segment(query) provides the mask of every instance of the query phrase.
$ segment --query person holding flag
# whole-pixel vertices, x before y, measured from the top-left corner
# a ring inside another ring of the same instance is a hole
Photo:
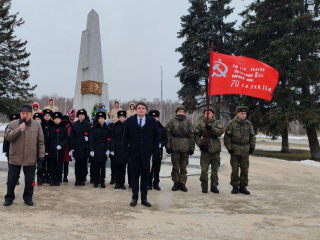
[[[195,140],[197,144],[201,151],[200,163],[201,169],[201,174],[200,178],[202,190],[203,194],[208,192],[208,174],[209,166],[211,163],[211,192],[215,193],[219,193],[218,187],[218,169],[220,165],[220,160],[221,144],[219,138],[224,132],[223,127],[220,121],[214,119],[214,111],[211,106],[208,111],[204,110],[204,118],[196,125],[195,132]],[[205,120],[208,119],[208,122]]]

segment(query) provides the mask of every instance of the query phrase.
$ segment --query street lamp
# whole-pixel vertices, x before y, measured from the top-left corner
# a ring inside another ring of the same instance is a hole
[[[160,111],[160,121],[162,124],[162,118],[163,120],[162,115],[163,115],[162,108],[162,99],[163,85],[163,70],[162,66],[160,66],[161,70],[161,96]]]

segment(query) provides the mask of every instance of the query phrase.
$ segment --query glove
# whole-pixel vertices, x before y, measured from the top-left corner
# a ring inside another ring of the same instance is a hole
[[[59,144],[56,148],[57,150],[61,150],[61,146]]]
[[[91,157],[94,157],[94,151],[91,151],[90,154]]]
[[[200,150],[204,152],[205,153],[209,152],[208,151],[208,148],[204,148],[206,147],[203,145],[201,145],[200,148]]]
[[[168,154],[172,154],[172,149],[166,149],[166,151]]]
[[[87,136],[84,137],[86,142],[87,140],[88,142],[88,137]]]
[[[110,155],[111,154],[113,157],[114,155],[114,151],[111,151]]]
[[[75,150],[71,150],[70,152],[69,150],[69,156],[72,157],[73,157],[73,151]]]
[[[211,126],[207,124],[205,126],[206,131],[207,130],[212,130],[212,126]]]
[[[249,154],[253,154],[254,150],[254,148],[250,148],[249,150]]]
[[[45,153],[46,156],[50,155],[48,154],[50,153]]]
[[[231,154],[231,155],[235,153],[236,152],[232,149],[228,150],[229,154]]]
[[[110,150],[107,150],[106,153],[107,156],[111,155],[110,154]]]
[[[188,154],[190,155],[190,156],[194,154],[194,151],[193,150],[189,150]]]

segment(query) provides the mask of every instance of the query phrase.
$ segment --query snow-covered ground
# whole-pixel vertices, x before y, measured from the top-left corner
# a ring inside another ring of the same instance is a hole
[[[308,137],[306,136],[295,136],[289,135],[289,140],[308,140]],[[256,135],[257,138],[264,138],[271,139],[271,137],[264,135]],[[278,139],[282,139],[281,135],[279,138],[278,136]],[[320,140],[320,136],[318,139]]]
[[[6,123],[4,124],[0,124],[0,132],[3,131],[5,131],[5,129],[8,124]]]

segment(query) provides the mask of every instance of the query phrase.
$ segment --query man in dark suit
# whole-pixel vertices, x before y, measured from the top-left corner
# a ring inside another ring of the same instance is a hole
[[[130,160],[130,165],[132,173],[132,193],[133,191],[132,201],[129,205],[133,207],[136,206],[138,200],[139,186],[139,178],[141,175],[141,181],[140,185],[141,193],[141,204],[146,206],[151,207],[151,204],[147,201],[148,183],[148,178],[152,162],[152,155],[157,153],[159,149],[160,136],[156,121],[153,117],[146,115],[147,110],[147,106],[144,102],[139,102],[136,107],[137,114],[127,119],[123,137],[123,150],[125,156],[129,156]]]

